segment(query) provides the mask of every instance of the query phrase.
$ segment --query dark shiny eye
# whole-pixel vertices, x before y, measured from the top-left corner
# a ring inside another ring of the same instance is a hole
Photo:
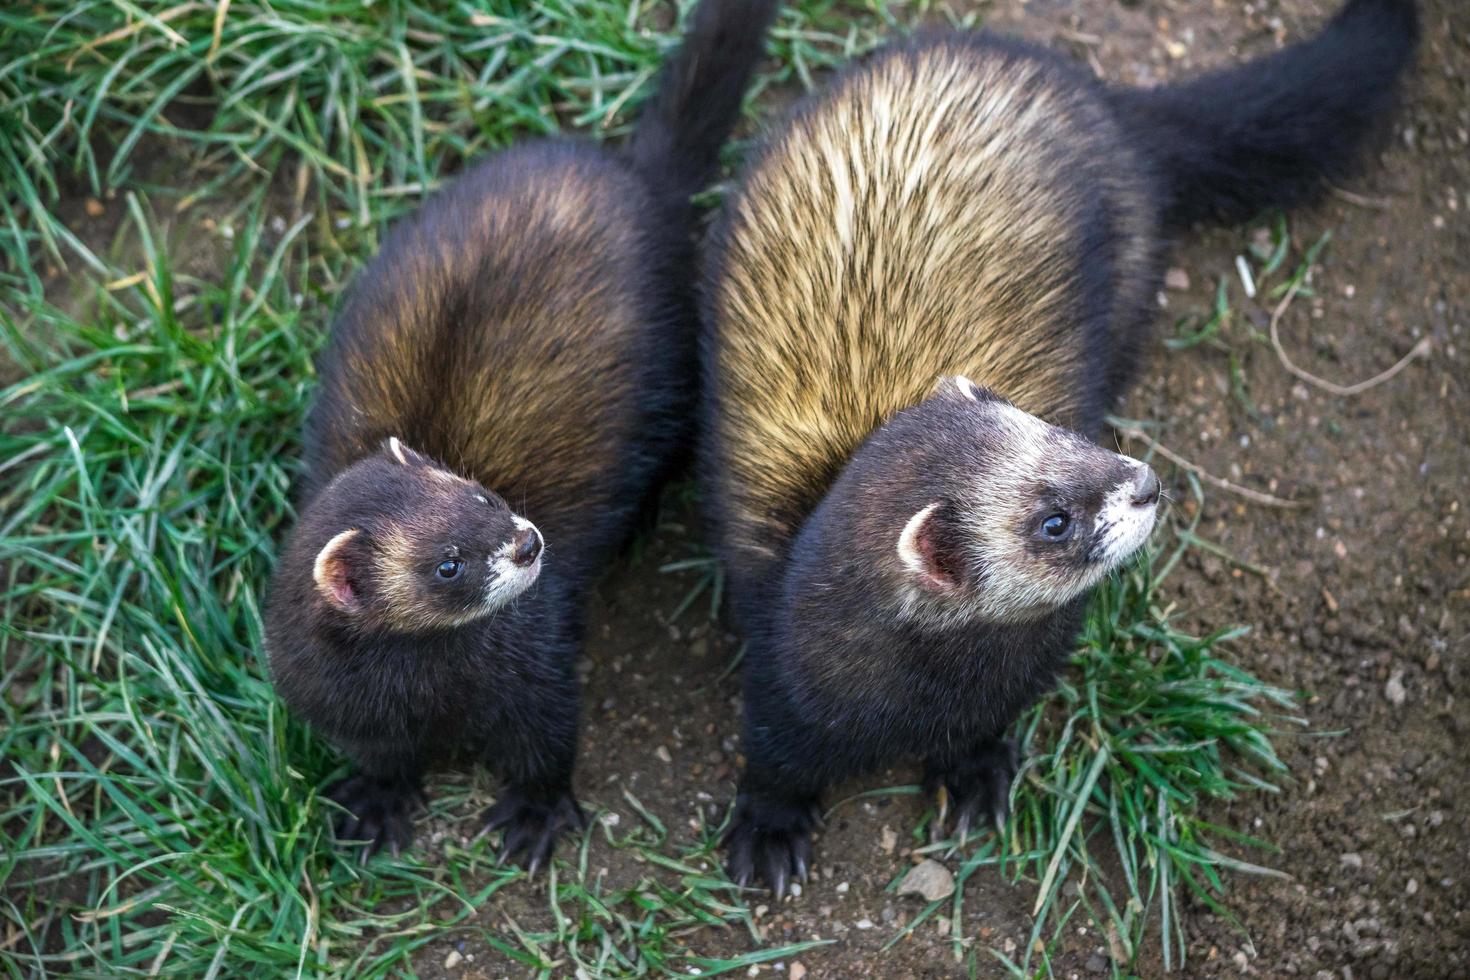
[[[437,575],[442,579],[451,580],[457,577],[460,573],[464,563],[458,559],[447,559],[440,563],[437,569]]]
[[[1044,537],[1054,540],[1060,540],[1068,536],[1071,526],[1071,521],[1067,515],[1059,513],[1048,517],[1041,523],[1041,532]]]

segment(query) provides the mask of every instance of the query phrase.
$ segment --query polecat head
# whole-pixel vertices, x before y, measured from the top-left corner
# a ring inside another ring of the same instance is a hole
[[[541,571],[542,536],[531,522],[513,513],[503,499],[476,483],[446,469],[394,439],[387,440],[381,451],[346,468],[307,506],[297,533],[302,548],[314,550],[310,568],[316,596],[326,611],[360,628],[412,632],[456,627],[495,612],[533,584]]]
[[[877,507],[883,514],[881,526],[866,529],[885,544],[886,581],[897,582],[897,598],[904,618],[939,623],[973,621],[1016,622],[1034,619],[1079,597],[1144,544],[1154,526],[1160,497],[1160,482],[1149,466],[1103,448],[1077,433],[1046,423],[963,377],[946,378],[931,397],[891,419],[859,454],[874,446],[890,468],[890,485],[900,491]],[[865,495],[870,502],[879,484],[874,480]]]

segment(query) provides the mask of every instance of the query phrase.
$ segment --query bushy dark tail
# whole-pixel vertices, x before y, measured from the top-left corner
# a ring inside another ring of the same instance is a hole
[[[1286,207],[1308,200],[1321,190],[1325,180],[1340,179],[1351,171],[1359,152],[1393,104],[1397,78],[1412,57],[1417,39],[1415,0],[1349,0],[1344,9],[1315,37],[1263,58],[1179,84],[1153,89],[1114,90],[1112,98],[1123,123],[1159,166],[1166,190],[1165,224],[1173,230],[1202,219],[1240,222],[1268,207]]]
[[[737,121],[749,78],[764,52],[767,31],[779,0],[702,0],[692,15],[683,42],[661,71],[656,93],[644,106],[627,149],[634,167],[644,174],[654,188],[668,200],[682,203],[709,182],[717,166],[721,147]]]

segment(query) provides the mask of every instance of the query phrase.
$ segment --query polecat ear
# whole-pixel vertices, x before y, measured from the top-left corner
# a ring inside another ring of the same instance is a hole
[[[432,461],[427,457],[406,446],[396,437],[389,437],[382,446],[384,450],[394,461],[407,466],[433,466]]]
[[[313,571],[314,581],[321,596],[330,604],[344,613],[352,614],[361,610],[362,603],[358,585],[362,559],[361,548],[354,546],[359,534],[358,529],[349,529],[334,536],[321,550],[316,557]]]
[[[942,518],[943,501],[936,501],[924,507],[909,518],[899,536],[896,548],[899,559],[918,584],[933,591],[948,592],[958,588],[957,543],[951,540],[952,530]]]
[[[980,402],[997,400],[998,396],[990,390],[982,387],[963,375],[955,375],[941,378],[935,390],[936,394],[960,398],[974,402]]]

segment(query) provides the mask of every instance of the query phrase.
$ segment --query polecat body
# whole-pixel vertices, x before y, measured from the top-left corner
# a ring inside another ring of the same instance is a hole
[[[1004,730],[1050,684],[1070,653],[1090,588],[1145,540],[1154,520],[1158,485],[1149,469],[1090,443],[1141,359],[1166,233],[1199,216],[1235,218],[1304,199],[1346,166],[1384,108],[1415,40],[1412,0],[1353,0],[1319,37],[1246,66],[1157,91],[1109,90],[1044,50],[982,34],[933,34],[889,46],[804,103],[764,143],[726,204],[709,255],[704,337],[705,429],[701,465],[737,615],[751,644],[745,661],[746,769],[728,845],[736,878],[762,877],[779,892],[807,867],[816,801],[828,783],[910,755],[924,759],[931,788],[945,787],[965,827],[975,815],[1003,811],[1017,760]]]
[[[577,730],[577,693],[573,667],[580,646],[584,595],[684,440],[695,354],[691,197],[712,175],[763,43],[775,1],[704,0],[623,153],[571,141],[544,141],[505,151],[461,175],[394,231],[354,284],[333,325],[307,427],[300,520],[281,553],[267,612],[267,636],[276,688],[291,707],[345,750],[360,770],[330,794],[348,811],[338,835],[398,848],[409,841],[424,768],[457,757],[483,761],[506,778],[487,825],[505,830],[503,850],[535,867],[547,858],[558,834],[581,819],[571,785]]]

